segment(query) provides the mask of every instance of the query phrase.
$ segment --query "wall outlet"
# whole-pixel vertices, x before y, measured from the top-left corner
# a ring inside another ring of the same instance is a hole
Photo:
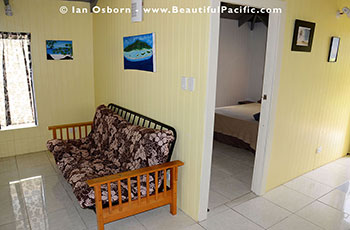
[[[317,154],[321,153],[323,149],[322,150],[322,146],[318,147],[316,150],[316,154]]]
[[[188,78],[186,77],[182,77],[181,80],[181,87],[183,90],[187,90],[187,82]]]
[[[193,77],[189,77],[188,80],[188,90],[192,92],[195,90],[195,79]]]

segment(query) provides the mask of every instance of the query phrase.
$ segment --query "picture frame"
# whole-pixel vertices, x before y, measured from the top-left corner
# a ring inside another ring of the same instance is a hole
[[[295,23],[294,33],[293,36],[292,51],[307,52],[311,52],[314,36],[315,31],[316,23],[300,20],[296,20]]]
[[[47,60],[73,60],[73,42],[70,40],[46,40],[46,50]]]
[[[124,66],[124,70],[137,70],[151,72],[156,72],[156,60],[155,37],[155,33],[149,33],[145,34],[123,37],[123,46]]]
[[[337,62],[339,49],[340,43],[340,37],[332,37],[331,40],[330,49],[328,58],[328,62]]]

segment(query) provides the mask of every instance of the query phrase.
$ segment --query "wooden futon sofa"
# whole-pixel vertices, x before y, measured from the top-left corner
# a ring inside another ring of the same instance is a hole
[[[174,128],[111,103],[108,107],[102,105],[97,108],[93,122],[54,126],[48,127],[53,133],[53,140],[48,141],[47,147],[53,154],[58,167],[70,185],[82,208],[91,208],[96,211],[98,230],[104,229],[104,224],[158,207],[170,204],[170,211],[174,216],[177,211],[177,181],[178,167],[184,164],[180,161],[170,161],[176,139],[176,132]]]

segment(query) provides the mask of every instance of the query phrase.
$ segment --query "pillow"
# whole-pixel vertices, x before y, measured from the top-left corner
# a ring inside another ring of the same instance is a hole
[[[101,105],[97,108],[93,122],[93,128],[91,133],[91,137],[96,146],[96,147],[99,151],[103,152],[109,149],[109,146],[112,140],[111,139],[114,133],[118,132],[118,125],[121,123],[128,123],[127,121],[114,112],[104,105]]]
[[[112,151],[118,151],[113,155],[118,155],[118,162],[120,165],[120,170],[121,172],[139,169],[139,168],[148,167],[156,165],[165,163],[169,156],[170,149],[170,145],[175,139],[172,131],[166,130],[162,130],[164,131],[148,128],[146,128],[130,124],[120,123],[118,128],[119,132],[114,134],[117,144],[111,143],[111,147],[116,148]]]
[[[260,112],[255,114],[254,113],[253,118],[257,121],[261,120],[260,119]]]

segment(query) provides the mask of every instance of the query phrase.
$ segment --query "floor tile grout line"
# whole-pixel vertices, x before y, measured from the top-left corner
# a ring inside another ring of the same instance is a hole
[[[235,163],[239,163],[245,166],[250,168],[254,167],[254,163],[253,166],[251,164],[244,160],[238,159],[228,156],[227,156],[224,158],[220,160],[226,160],[228,159],[234,161]],[[218,163],[213,163],[212,161],[212,166],[214,166]]]
[[[262,196],[259,196],[255,198],[259,198],[259,197],[271,203],[284,210],[288,212],[289,214],[284,218],[282,219],[285,219],[294,214],[294,213],[283,207],[267,199]],[[245,202],[239,205],[241,205],[245,203],[249,201],[247,201]],[[239,212],[237,211],[233,209],[234,211]],[[234,207],[240,206],[238,205]],[[268,228],[272,228],[270,227],[272,226],[268,227]],[[255,199],[254,197],[253,199]]]
[[[212,165],[212,169],[213,167],[214,169],[219,171],[224,174],[226,174],[226,176],[230,177],[234,177],[242,173],[247,172],[251,172],[252,175],[253,173],[251,169],[247,169],[241,170],[241,171],[240,173],[235,175],[236,174],[230,174],[220,168],[220,167]],[[223,180],[227,178],[222,178],[224,179],[220,179]],[[250,168],[252,168],[251,166]]]
[[[27,219],[30,230],[31,228],[29,222],[29,218],[23,218],[25,219],[16,220],[8,223],[0,224],[0,228],[1,227],[15,223],[22,221],[26,221]]]
[[[232,199],[228,197],[227,197],[223,194],[218,191],[212,190],[213,191],[221,195],[230,201],[226,202],[227,203],[235,200],[252,192],[253,191],[250,191],[246,193],[245,193],[242,195],[236,198]]]
[[[289,212],[291,213],[291,214],[284,218],[283,219],[272,226],[268,227],[270,228],[274,227],[273,226],[278,224],[279,223],[292,216],[295,215],[299,217],[301,217],[296,213],[298,212],[310,205],[316,201],[318,200],[313,198],[314,200],[301,208],[295,211],[290,211],[277,204],[272,201],[268,200],[269,201],[271,202],[277,206],[281,208],[285,209]],[[304,218],[301,218],[308,222],[313,224],[317,226],[316,224]]]
[[[314,200],[317,200],[317,198],[312,197],[307,194],[305,194],[301,192],[289,187],[284,184],[283,184],[279,186],[282,186],[295,192],[301,195],[303,195]]]
[[[320,198],[316,198],[312,197],[309,195],[299,191],[293,188],[288,186],[289,185],[283,184],[284,186],[292,190],[300,193],[311,198],[316,200]],[[331,191],[330,189],[330,191],[325,194],[327,194],[335,189],[333,187]],[[322,197],[325,195],[320,196]],[[316,182],[318,181],[313,181]],[[324,185],[323,183],[322,185]],[[330,187],[329,185],[328,187]]]
[[[198,225],[200,225],[203,229],[207,230],[208,229],[204,227],[206,226],[201,225],[201,223],[198,223]],[[202,222],[203,222],[203,221],[202,220]]]
[[[296,215],[301,218],[317,226],[322,228],[323,230],[324,228],[316,223],[313,222],[309,220],[298,214],[298,212],[299,212],[309,206],[316,202],[324,203],[319,201],[320,200],[315,199],[314,201],[304,207],[293,213],[295,215]],[[332,207],[326,204],[325,205],[338,211],[339,211],[339,210]]]
[[[350,213],[348,213],[343,210],[341,210],[330,205],[320,200],[315,200],[335,210],[344,213],[342,214],[346,214],[349,218],[350,214]]]
[[[149,230],[136,216],[137,215],[134,216],[137,222],[142,226],[143,226],[144,229]]]
[[[269,201],[279,207],[288,211],[289,212],[293,213],[293,214],[301,210],[307,206],[311,204],[315,201],[316,201],[318,200],[314,198],[306,195],[297,191],[293,190],[294,191],[302,195],[304,195],[308,197],[309,198],[313,199],[312,202],[309,203],[303,206],[297,210],[296,211],[292,211],[288,209],[273,201],[264,197],[265,196],[260,196],[263,198],[268,201]],[[280,186],[285,186],[283,185],[282,185]]]
[[[272,228],[276,225],[279,224],[287,219],[293,215],[293,212],[292,214],[287,216],[276,223],[271,226],[265,229],[267,229],[267,230]]]
[[[231,210],[243,217],[251,222],[264,229],[268,229],[264,227],[252,220],[246,216],[239,212],[231,208]]]
[[[329,187],[335,188],[341,185],[336,186],[332,186],[321,181],[316,180],[305,175],[319,169],[321,168],[316,168],[318,169],[313,170],[302,175],[299,177],[303,177],[302,176],[307,178],[315,182],[318,182],[320,184],[325,185]],[[331,161],[330,165],[332,163]],[[334,173],[337,174],[339,173]],[[298,176],[297,178],[299,178]]]
[[[300,210],[297,212],[293,214],[301,218],[306,221],[315,225],[318,227],[320,227],[322,229],[327,230],[321,226],[320,225],[309,220],[297,213],[300,211],[302,210]],[[308,205],[309,207],[312,203]],[[314,201],[313,203],[317,201],[318,200]]]

